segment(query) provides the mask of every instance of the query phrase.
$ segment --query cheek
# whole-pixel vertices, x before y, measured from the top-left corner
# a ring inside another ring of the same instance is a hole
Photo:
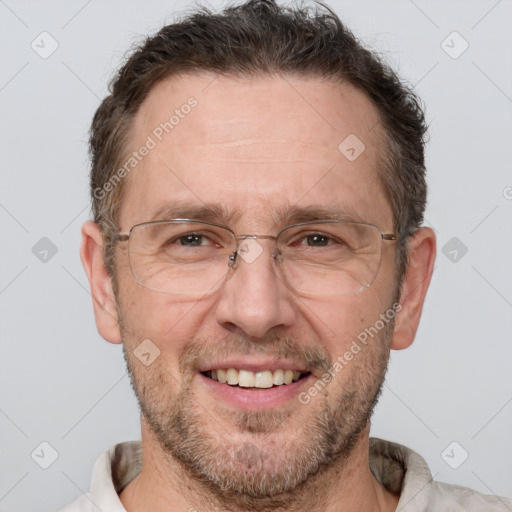
[[[302,307],[301,313],[306,323],[313,328],[319,341],[329,353],[333,361],[350,347],[351,343],[355,340],[379,319],[380,315],[390,306],[391,296],[383,298],[386,294],[377,286],[358,293],[330,299],[318,299],[307,301],[301,301]]]
[[[124,343],[134,347],[147,338],[157,346],[162,354],[173,359],[178,358],[184,345],[196,336],[203,322],[209,306],[206,300],[183,301],[172,295],[155,292],[137,284],[129,274],[124,282],[120,282],[120,293],[125,335]]]

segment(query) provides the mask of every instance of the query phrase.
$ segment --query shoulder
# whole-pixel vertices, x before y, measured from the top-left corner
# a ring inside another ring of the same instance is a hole
[[[388,490],[400,496],[397,510],[403,512],[507,512],[512,512],[512,499],[493,495],[486,495],[465,487],[435,481],[425,460],[417,453],[409,448],[399,444],[376,438],[370,438],[370,467],[376,479]]]
[[[142,465],[141,441],[126,441],[112,446],[101,454],[95,462],[91,478],[90,491],[83,494],[56,512],[126,512],[119,498],[118,493],[140,472]]]
[[[440,482],[433,481],[428,511],[436,512],[445,510],[451,512],[465,511],[474,512],[503,512],[508,511],[512,512],[512,499],[507,498],[494,495],[486,495],[469,488]]]

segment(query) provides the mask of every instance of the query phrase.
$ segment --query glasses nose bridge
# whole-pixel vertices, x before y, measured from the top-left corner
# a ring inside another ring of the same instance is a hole
[[[277,236],[271,235],[256,235],[242,234],[240,235],[235,235],[236,240],[257,239],[270,239],[277,240]]]
[[[279,255],[279,251],[277,245],[278,236],[272,235],[265,235],[243,234],[238,235],[233,235],[236,242],[236,248],[230,256],[229,260],[229,267],[233,267],[237,261],[239,256],[241,252],[245,252],[243,248],[243,241],[250,240],[258,241],[256,240],[259,239],[273,240],[274,244],[273,249],[271,254],[273,259],[276,259]],[[249,262],[253,259],[245,257],[243,259]],[[265,250],[260,246],[262,252]]]

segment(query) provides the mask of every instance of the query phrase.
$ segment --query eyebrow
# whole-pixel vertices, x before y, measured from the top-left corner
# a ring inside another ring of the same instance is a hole
[[[174,218],[190,219],[228,225],[239,220],[243,215],[238,212],[229,212],[225,206],[220,203],[196,204],[189,202],[165,203],[151,215],[150,221],[176,219]],[[321,206],[313,205],[309,206],[289,205],[281,206],[271,213],[271,218],[275,224],[279,226],[319,220],[339,220],[357,222],[366,222],[353,208],[340,205],[332,204],[333,205]]]
[[[150,217],[150,221],[161,220],[166,220],[178,218],[199,220],[216,223],[228,223],[234,220],[239,215],[230,214],[224,206],[220,203],[202,204],[196,204],[188,202],[175,202],[173,203],[167,203],[158,208]]]
[[[321,220],[339,220],[357,222],[366,222],[353,208],[340,205],[333,204],[325,206],[301,206],[295,205],[290,207],[286,207],[278,209],[273,217],[276,224],[291,224]]]

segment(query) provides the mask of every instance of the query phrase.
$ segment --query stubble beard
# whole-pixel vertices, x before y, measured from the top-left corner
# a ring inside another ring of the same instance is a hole
[[[345,379],[342,386],[336,386],[336,377],[308,404],[299,406],[300,417],[296,419],[298,402],[279,410],[231,413],[219,406],[215,413],[219,415],[218,420],[208,413],[191,390],[192,377],[197,376],[180,367],[182,382],[178,389],[176,368],[173,374],[156,360],[150,367],[143,367],[126,348],[126,332],[123,332],[123,350],[132,385],[145,420],[159,444],[164,455],[172,458],[221,505],[240,510],[274,510],[287,508],[295,502],[304,502],[308,485],[312,485],[324,473],[335,466],[342,468],[367,427],[381,391],[386,373],[394,322],[390,321],[340,373]],[[258,344],[254,351],[261,353],[261,347],[278,347],[280,351],[292,354],[290,347],[298,347],[294,340],[277,338],[274,346],[270,343]],[[198,349],[202,353],[208,353],[207,340],[196,340],[189,345]],[[237,353],[251,352],[251,342],[244,339],[239,342],[245,349]],[[230,338],[223,346],[237,347],[237,342]],[[318,366],[326,365],[325,355],[322,361],[320,355],[316,361]],[[212,345],[213,354],[218,354],[217,345]],[[222,427],[227,422],[230,428]]]

